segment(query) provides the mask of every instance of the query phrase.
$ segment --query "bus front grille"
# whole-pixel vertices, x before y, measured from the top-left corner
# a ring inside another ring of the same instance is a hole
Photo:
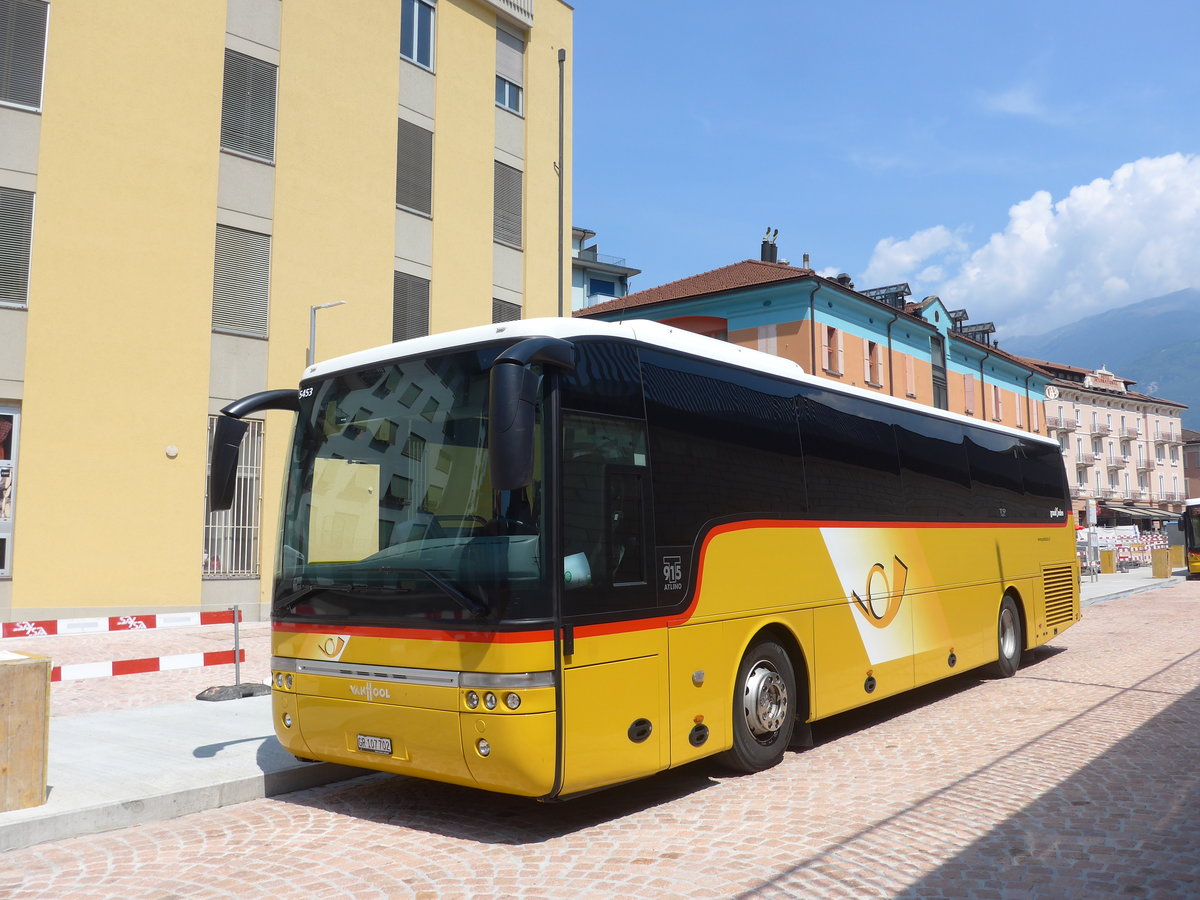
[[[1075,577],[1073,565],[1046,567],[1043,571],[1043,593],[1047,628],[1072,622],[1075,618]]]

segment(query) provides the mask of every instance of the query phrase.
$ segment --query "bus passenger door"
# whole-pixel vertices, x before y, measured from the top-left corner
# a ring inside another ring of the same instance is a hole
[[[651,578],[652,546],[650,474],[642,421],[564,411],[563,505],[565,566],[563,599],[564,627],[563,796],[651,774],[668,766],[667,724],[666,631],[650,614],[656,609],[656,584]]]

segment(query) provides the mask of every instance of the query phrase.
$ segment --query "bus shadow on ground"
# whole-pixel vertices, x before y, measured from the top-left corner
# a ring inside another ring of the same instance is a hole
[[[717,785],[729,772],[711,760],[702,760],[697,763],[560,802],[540,803],[533,799],[491,793],[477,789],[379,773],[335,785],[295,792],[275,799],[332,812],[358,819],[483,844],[523,845],[544,842],[676,801]]]

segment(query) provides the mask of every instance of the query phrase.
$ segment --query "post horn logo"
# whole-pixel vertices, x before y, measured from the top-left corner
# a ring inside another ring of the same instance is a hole
[[[894,620],[901,606],[907,580],[908,567],[894,555],[890,583],[883,563],[876,563],[871,567],[866,580],[865,598],[853,591],[851,596],[859,610],[869,623],[878,628],[884,629]]]
[[[330,636],[318,644],[318,648],[323,655],[335,660],[339,659],[348,642],[348,638],[343,636]]]

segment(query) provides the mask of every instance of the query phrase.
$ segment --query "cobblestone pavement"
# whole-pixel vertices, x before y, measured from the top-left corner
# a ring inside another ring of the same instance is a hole
[[[987,682],[969,674],[816,725],[816,746],[759,775],[731,778],[707,762],[569,802],[546,805],[396,777],[380,775],[128,829],[44,844],[0,856],[0,898],[422,898],[537,897],[842,898],[1192,898],[1200,896],[1200,582],[1191,582],[1091,606],[1083,622],[1035,653],[1013,679]]]

